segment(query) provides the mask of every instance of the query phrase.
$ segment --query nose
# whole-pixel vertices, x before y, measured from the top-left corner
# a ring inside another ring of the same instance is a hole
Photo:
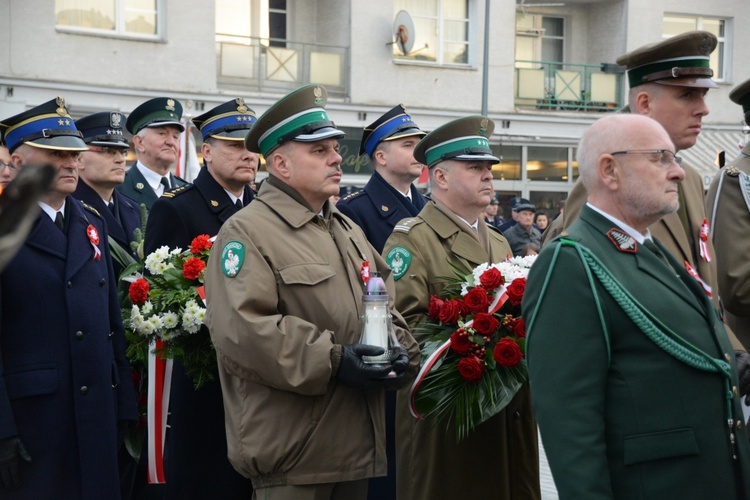
[[[703,95],[699,97],[699,100],[694,115],[703,117],[707,115],[711,112],[706,102],[706,97],[707,96]]]
[[[340,169],[341,164],[342,160],[342,157],[338,151],[334,150],[332,150],[333,152],[331,164],[336,167]]]
[[[675,162],[673,162],[668,171],[668,178],[673,181],[678,182],[682,182],[685,177],[685,172],[682,167]]]

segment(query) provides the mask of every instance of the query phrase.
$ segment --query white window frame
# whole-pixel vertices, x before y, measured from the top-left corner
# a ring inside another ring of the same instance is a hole
[[[437,26],[437,48],[435,61],[429,61],[413,59],[408,56],[394,53],[392,57],[393,61],[399,64],[409,64],[461,68],[476,68],[477,64],[477,33],[479,28],[477,16],[477,0],[467,0],[468,12],[468,17],[463,19],[446,19],[450,21],[464,20],[467,24],[467,38],[465,42],[468,49],[467,63],[444,62],[444,44],[451,42],[460,42],[462,41],[446,40],[443,36],[443,24],[446,20],[443,16],[443,2],[453,1],[451,0],[433,0],[437,7],[437,16],[424,16],[409,12],[413,18],[435,19]],[[415,45],[411,52],[417,52],[420,48]],[[396,6],[395,11],[402,10]]]
[[[116,38],[158,41],[165,41],[166,13],[166,0],[156,0],[156,34],[145,34],[129,32],[125,30],[125,0],[110,0],[115,2],[115,28],[111,30],[70,25],[55,25],[56,30],[60,32],[80,34]],[[57,14],[57,2],[55,2],[55,17]]]
[[[664,13],[663,18],[677,18],[693,20],[696,22],[696,30],[703,30],[703,21],[721,21],[724,25],[724,37],[717,37],[718,41],[716,51],[721,50],[721,67],[724,72],[720,72],[718,68],[714,68],[714,75],[712,79],[717,82],[728,83],[732,81],[732,70],[731,63],[733,55],[732,38],[732,30],[733,26],[731,18],[693,15],[676,13]],[[675,35],[662,33],[662,39],[668,39]]]

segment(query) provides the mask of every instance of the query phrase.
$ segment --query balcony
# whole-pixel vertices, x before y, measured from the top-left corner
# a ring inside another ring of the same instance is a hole
[[[623,81],[622,70],[616,65],[597,65],[521,60],[516,60],[514,101],[517,108],[552,111],[603,112],[613,111],[622,107]]]
[[[345,97],[349,95],[349,47],[316,44],[277,39],[266,39],[217,34],[217,81],[220,86],[248,88],[260,91],[288,92],[308,83],[319,83],[326,87],[330,95]]]

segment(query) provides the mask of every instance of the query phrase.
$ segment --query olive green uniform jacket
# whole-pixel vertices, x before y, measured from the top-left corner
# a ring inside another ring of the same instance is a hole
[[[399,500],[471,499],[540,499],[536,421],[533,417],[528,389],[524,387],[504,410],[480,426],[459,444],[456,443],[453,422],[420,422],[410,414],[408,407],[408,387],[399,391],[396,416],[397,479]],[[412,256],[406,272],[396,282],[396,305],[411,328],[428,320],[429,297],[440,293],[446,284],[443,278],[455,275],[451,264],[468,271],[483,263],[504,261],[512,251],[501,233],[480,219],[478,223],[478,234],[439,202],[430,201],[416,218],[404,219],[397,225],[384,247],[384,257],[395,247],[405,247]]]
[[[698,273],[700,277],[712,290],[712,300],[715,306],[719,307],[720,289],[717,278],[717,256],[713,244],[709,239],[706,243],[711,260],[702,258],[699,250],[701,224],[707,217],[703,184],[700,176],[692,167],[684,165],[685,179],[680,185],[685,204],[686,212],[692,228],[692,241],[689,240],[677,213],[668,214],[648,228],[652,234],[680,263],[689,262]],[[561,233],[577,220],[582,208],[587,201],[588,193],[579,178],[567,199],[563,214],[552,222],[542,236],[542,246],[546,244]],[[735,349],[746,350],[731,330],[727,332]]]
[[[718,288],[725,311],[725,320],[743,345],[750,346],[750,208],[743,192],[750,193],[750,186],[747,186],[747,176],[750,172],[750,145],[746,145],[741,154],[718,172],[714,178],[708,190],[706,204],[711,222],[718,274]]]
[[[229,459],[237,471],[252,479],[254,488],[350,481],[385,475],[384,389],[358,390],[339,383],[335,377],[341,357],[334,344],[359,343],[364,286],[360,268],[368,260],[371,271],[381,271],[392,298],[394,291],[389,269],[357,226],[326,201],[322,217],[310,210],[299,194],[272,176],[263,185],[255,201],[230,218],[220,229],[206,271],[207,312],[205,320],[216,348],[224,401]],[[397,337],[410,354],[411,363],[406,376],[408,385],[419,365],[418,347],[390,300]]]
[[[735,369],[730,370],[731,382],[718,373],[698,370],[680,361],[650,340],[594,277],[592,281],[599,307],[582,262],[573,246],[562,246],[543,298],[540,294],[560,239],[544,248],[531,269],[523,301],[523,313],[527,328],[527,356],[534,407],[547,457],[561,499],[723,499],[748,498],[750,479],[750,444],[744,427]],[[618,227],[586,205],[566,237],[590,249],[622,285],[658,321],[713,358],[728,361],[734,369],[734,354],[717,312],[695,280],[689,276],[679,262],[662,251],[671,262],[671,268],[654,253],[630,239],[630,244],[609,231]],[[738,460],[733,460],[728,421],[734,426]]]

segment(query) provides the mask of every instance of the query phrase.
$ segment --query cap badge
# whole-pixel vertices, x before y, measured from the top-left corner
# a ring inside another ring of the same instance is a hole
[[[172,99],[168,99],[165,108],[170,111],[175,111],[175,101]]]
[[[213,207],[217,207],[219,205],[218,201],[214,200],[210,200],[212,201],[210,202]]]
[[[699,48],[700,55],[709,55],[711,52],[712,44],[713,46],[712,41],[710,37],[704,37],[701,41]]]
[[[241,98],[236,98],[235,101],[237,105],[237,111],[241,113],[244,113],[248,111],[248,109],[245,105],[244,100],[244,98],[240,97]]]
[[[58,96],[56,99],[56,103],[58,107],[56,111],[58,115],[65,116],[69,114],[65,108],[65,102],[63,98]]]
[[[313,90],[313,94],[315,98],[314,103],[317,106],[321,106],[323,105],[322,96],[322,90],[321,88],[316,86]]]
[[[121,128],[122,115],[119,113],[111,113],[110,116],[110,126],[114,128]]]
[[[483,118],[480,123],[480,127],[479,134],[483,136],[487,135],[488,120],[487,118]]]
[[[637,244],[634,238],[620,229],[612,228],[606,233],[608,237],[620,252],[635,253],[637,249]]]

